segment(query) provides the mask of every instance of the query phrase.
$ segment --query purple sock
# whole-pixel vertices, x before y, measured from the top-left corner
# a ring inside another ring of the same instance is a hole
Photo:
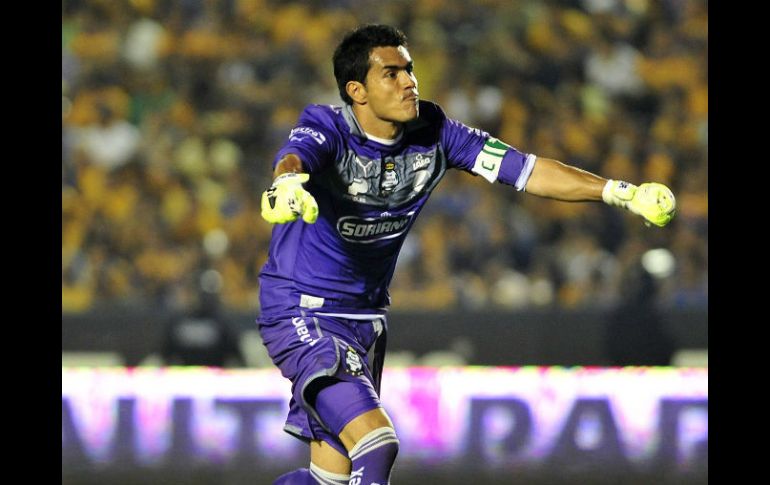
[[[399,443],[394,430],[389,427],[383,427],[371,431],[358,441],[350,451],[349,456],[352,462],[349,485],[389,485],[391,472],[398,451]]]
[[[302,468],[285,474],[277,478],[273,485],[348,485],[349,475],[345,474],[340,474],[328,472],[311,463],[310,469]]]
[[[273,485],[318,485],[318,482],[313,477],[308,468],[302,468],[279,476],[273,483]]]

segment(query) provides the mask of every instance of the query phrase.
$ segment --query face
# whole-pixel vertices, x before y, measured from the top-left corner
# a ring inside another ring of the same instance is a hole
[[[417,81],[413,73],[413,62],[407,49],[402,46],[397,47],[378,47],[373,49],[370,55],[370,68],[366,77],[365,89],[368,108],[375,117],[383,121],[401,123],[415,119],[419,115]]]

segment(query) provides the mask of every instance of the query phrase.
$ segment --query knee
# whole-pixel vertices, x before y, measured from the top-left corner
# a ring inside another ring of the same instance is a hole
[[[392,427],[386,426],[374,429],[361,437],[349,451],[350,460],[354,462],[366,454],[376,450],[381,459],[393,461],[398,453],[400,444],[395,431]]]
[[[384,433],[391,437],[398,443],[395,430],[391,421],[383,409],[379,407],[363,413],[347,423],[338,436],[350,453],[355,446],[363,442],[368,436],[372,435],[375,431],[381,434]]]

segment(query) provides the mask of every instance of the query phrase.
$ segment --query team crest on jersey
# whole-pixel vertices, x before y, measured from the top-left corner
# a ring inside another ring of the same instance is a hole
[[[355,376],[359,376],[363,374],[363,364],[360,357],[356,351],[355,351],[349,344],[346,351],[345,360],[345,371],[349,374]]]
[[[389,161],[385,163],[384,167],[384,171],[382,175],[381,189],[381,193],[385,195],[393,192],[398,185],[399,181],[398,175],[395,169],[396,167],[394,162]]]

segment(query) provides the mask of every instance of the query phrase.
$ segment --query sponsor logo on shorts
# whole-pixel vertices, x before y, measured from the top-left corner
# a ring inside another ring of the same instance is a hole
[[[339,219],[337,223],[337,229],[340,235],[347,241],[359,243],[370,243],[376,241],[394,238],[404,233],[407,229],[414,213],[412,212],[407,214],[399,216],[388,216],[376,218],[362,218],[354,216],[346,216]]]
[[[299,337],[300,341],[304,342],[311,346],[315,345],[319,339],[313,339],[308,330],[306,323],[304,319],[300,317],[292,317],[292,322]]]

